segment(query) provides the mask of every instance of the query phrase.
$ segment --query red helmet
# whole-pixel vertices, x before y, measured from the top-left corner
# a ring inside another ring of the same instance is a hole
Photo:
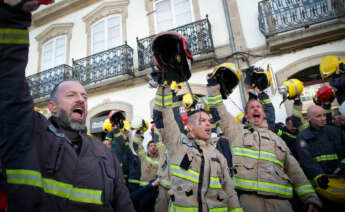
[[[153,135],[155,128],[155,123],[153,123],[151,127],[151,132]]]
[[[183,114],[181,118],[184,125],[187,125],[188,119],[188,114],[186,113],[184,114]]]
[[[114,110],[110,112],[108,117],[110,121],[112,124],[113,126],[114,124],[118,125],[123,123],[123,119],[124,121],[126,117],[125,114],[125,112],[120,110]],[[120,128],[122,127],[120,126],[119,126]]]
[[[317,94],[316,92],[316,97],[317,99],[322,101],[324,102],[333,101],[335,97],[335,95],[331,86],[326,85],[318,89]]]

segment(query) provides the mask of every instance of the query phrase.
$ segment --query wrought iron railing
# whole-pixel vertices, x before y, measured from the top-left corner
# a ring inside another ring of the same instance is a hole
[[[345,0],[264,0],[258,3],[259,17],[259,26],[260,30],[266,37],[274,35],[280,33],[289,31],[319,23],[345,16]]]
[[[124,45],[117,47],[83,58],[77,60],[73,60],[74,78],[80,81],[84,85],[85,85],[120,76],[127,74],[134,76],[133,69],[133,49],[125,43]]]
[[[201,20],[188,24],[169,30],[170,31],[175,31],[179,33],[185,37],[187,41],[188,46],[193,56],[197,55],[204,54],[211,52],[214,52],[214,46],[212,37],[211,26],[207,15],[205,19]],[[138,70],[141,71],[154,65],[153,57],[152,56],[151,45],[152,41],[156,35],[152,35],[152,36],[141,39],[137,38],[138,58]]]
[[[51,93],[56,84],[60,83],[60,82],[65,80],[72,79],[73,75],[72,67],[64,64],[58,66],[27,77],[27,80],[29,85],[31,89],[30,91],[33,98],[37,98],[45,96]]]

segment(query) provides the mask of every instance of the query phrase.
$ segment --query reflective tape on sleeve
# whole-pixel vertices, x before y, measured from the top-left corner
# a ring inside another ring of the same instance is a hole
[[[141,144],[142,140],[142,139],[137,136],[134,136],[134,137],[133,141],[138,144]]]
[[[215,177],[211,176],[210,179],[210,183],[209,187],[215,189],[221,189],[222,187],[221,185],[218,177]]]
[[[172,99],[172,95],[168,95],[163,97],[163,96],[156,94],[155,99],[155,105],[163,107],[162,106],[172,106],[173,101]],[[163,104],[164,101],[164,105]]]
[[[284,164],[279,160],[277,158],[276,154],[274,153],[267,152],[263,151],[253,150],[248,148],[242,147],[232,147],[234,156],[239,156],[246,157],[258,160],[263,160],[275,163],[282,167],[284,167]]]
[[[199,173],[191,169],[185,170],[180,167],[177,165],[172,164],[170,167],[171,167],[171,175],[187,180],[196,183],[198,183],[199,177]]]
[[[209,105],[215,105],[219,103],[222,103],[223,101],[221,94],[214,96],[209,96],[207,97],[207,101]]]
[[[338,158],[337,154],[330,154],[326,155],[321,155],[314,157],[314,160],[318,162],[327,161],[334,160],[338,160]]]
[[[7,179],[8,184],[17,184],[22,185],[33,186],[38,187],[43,189],[45,193],[57,196],[68,199],[72,201],[79,202],[97,204],[103,204],[101,199],[102,195],[102,191],[101,190],[81,188],[73,187],[73,185],[62,182],[52,179],[42,177],[41,173],[37,171],[20,169],[6,169]]]
[[[241,208],[235,208],[233,209],[232,209],[228,212],[243,212],[243,209]]]
[[[145,158],[148,162],[154,165],[159,165],[159,161],[158,160],[154,160],[148,156],[146,154]]]
[[[128,179],[128,182],[131,183],[140,184],[140,180],[134,179]]]
[[[14,29],[4,28],[0,28],[0,44],[29,44],[29,35],[28,30],[22,29]]]
[[[228,207],[219,207],[215,208],[211,208],[210,207],[209,212],[228,212]]]
[[[171,182],[168,180],[164,180],[164,179],[160,181],[161,184],[165,186],[170,187],[171,186]]]
[[[342,158],[341,163],[345,163],[345,159],[343,159]]]
[[[260,101],[262,104],[268,104],[272,103],[270,99],[264,99]]]
[[[275,183],[259,181],[244,179],[243,178],[233,177],[234,184],[237,189],[266,192],[271,193],[277,194],[288,197],[292,197],[293,191],[292,187],[291,186],[283,185]]]
[[[283,134],[283,131],[279,129],[277,132],[277,135],[280,136]]]
[[[283,134],[284,134],[293,139],[297,138],[296,137],[296,136],[288,132],[284,131],[283,130]]]
[[[194,206],[187,206],[189,207],[181,206],[177,205],[171,202],[171,206],[169,210],[169,212],[186,212],[184,211],[193,212],[198,212],[198,207]]]
[[[313,193],[315,193],[315,191],[312,185],[310,184],[305,184],[303,185],[297,186],[296,185],[295,190],[298,195],[298,196],[302,196],[306,194]]]
[[[298,117],[302,117],[302,112],[298,110],[294,109],[293,110],[293,115],[297,116]]]
[[[300,127],[298,127],[299,132],[300,132],[309,127],[309,123],[307,122],[303,123]]]

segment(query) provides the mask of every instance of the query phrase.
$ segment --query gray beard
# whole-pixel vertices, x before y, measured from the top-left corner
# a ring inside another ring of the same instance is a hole
[[[67,112],[58,107],[57,108],[57,112],[56,117],[60,119],[64,124],[64,125],[69,127],[73,130],[78,131],[82,131],[86,130],[85,121],[85,117],[82,123],[72,121],[68,115]],[[86,113],[85,116],[86,118]]]

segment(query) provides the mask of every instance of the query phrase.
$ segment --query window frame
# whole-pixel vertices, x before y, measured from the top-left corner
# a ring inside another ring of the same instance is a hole
[[[68,48],[67,43],[68,36],[66,35],[60,35],[55,37],[54,37],[44,42],[41,47],[42,56],[41,65],[40,63],[40,68],[41,72],[58,66],[66,63],[67,57],[67,52]],[[52,64],[49,65],[53,65],[49,68],[45,69],[42,68],[44,68],[43,63],[44,65],[44,49],[47,44],[52,41],[53,41],[53,49]],[[56,42],[58,38],[62,38],[63,36],[64,40],[64,60],[63,60],[64,62],[58,65],[55,65],[56,57]]]

